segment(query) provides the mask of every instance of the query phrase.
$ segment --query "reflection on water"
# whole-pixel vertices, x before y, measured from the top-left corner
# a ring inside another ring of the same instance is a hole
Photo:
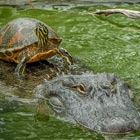
[[[48,23],[52,27],[53,27],[63,39],[61,46],[65,48],[77,59],[81,61],[81,63],[87,66],[86,68],[81,68],[76,71],[80,72],[85,71],[87,68],[95,72],[112,72],[121,76],[121,78],[125,80],[133,86],[136,96],[139,91],[140,76],[139,72],[140,68],[140,54],[139,43],[140,31],[139,33],[140,25],[140,20],[133,19],[129,19],[122,15],[114,15],[105,17],[104,15],[98,16],[93,16],[86,14],[87,12],[102,8],[111,8],[108,6],[94,6],[92,7],[79,7],[67,10],[68,11],[54,10],[47,11],[43,10],[33,9],[17,11],[13,8],[0,8],[0,24],[1,26],[5,24],[10,20],[17,17],[34,17]],[[0,140],[25,140],[23,139],[55,140],[105,140],[102,136],[97,134],[72,125],[58,120],[53,117],[48,117],[48,114],[44,115],[41,119],[35,119],[42,116],[35,116],[36,110],[36,100],[34,99],[33,92],[34,87],[43,81],[43,80],[48,78],[47,72],[53,76],[57,76],[58,75],[47,66],[43,64],[32,65],[27,66],[26,73],[27,77],[23,83],[15,80],[12,75],[12,74],[16,65],[3,62],[0,61],[1,70],[0,71],[0,90],[3,96],[0,96]],[[111,137],[105,136],[106,139],[113,139],[140,140],[140,134],[137,132],[122,136],[117,137],[115,136]],[[125,4],[123,5],[115,5],[113,7],[133,9],[139,9],[140,5],[131,5]],[[46,117],[44,122],[43,117]]]
[[[6,108],[5,106],[1,106],[3,107],[3,111],[0,111],[0,138],[3,140],[14,140],[21,139],[19,140],[29,139],[48,140],[53,139],[51,140],[56,140],[56,139],[60,140],[67,139],[71,139],[75,140],[80,139],[86,140],[94,138],[96,138],[96,134],[95,136],[93,136],[88,132],[80,128],[73,126],[70,124],[62,122],[52,117],[49,117],[49,120],[41,120],[39,121],[35,119],[35,109],[33,105],[32,109],[30,108],[31,106],[32,105],[28,104],[28,108],[26,105],[22,106],[24,105],[14,103],[14,101],[7,101]],[[0,105],[5,105],[1,103]],[[8,105],[9,103],[10,105],[10,106]]]

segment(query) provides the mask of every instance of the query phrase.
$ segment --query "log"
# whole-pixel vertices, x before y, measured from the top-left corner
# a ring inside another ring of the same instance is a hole
[[[99,14],[103,14],[107,15],[120,13],[130,18],[140,18],[140,11],[131,10],[121,9],[108,9],[104,10],[98,10],[94,12],[90,12],[87,14],[93,14],[91,15]]]

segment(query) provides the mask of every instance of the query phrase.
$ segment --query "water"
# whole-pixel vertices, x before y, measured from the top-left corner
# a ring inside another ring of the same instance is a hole
[[[133,88],[134,94],[137,98],[135,98],[139,101],[139,95],[140,72],[139,74],[140,66],[140,51],[139,47],[140,41],[139,42],[140,34],[140,19],[130,19],[120,14],[107,16],[101,15],[93,16],[86,13],[94,11],[97,9],[101,9],[112,8],[111,6],[95,6],[89,6],[77,7],[70,9],[63,9],[45,10],[33,9],[23,10],[17,11],[16,9],[8,7],[4,7],[0,8],[0,25],[1,27],[11,20],[17,17],[31,17],[36,18],[45,22],[53,28],[63,39],[61,46],[67,49],[72,54],[74,58],[78,59],[90,70],[96,73],[101,72],[108,72],[115,73],[130,84]],[[46,111],[44,116],[43,114],[41,119],[36,119],[35,112],[36,114],[36,107],[34,99],[32,95],[33,89],[37,84],[41,83],[46,77],[42,70],[42,79],[36,80],[36,76],[33,81],[27,79],[25,83],[21,86],[16,88],[11,84],[12,80],[8,79],[6,82],[7,86],[0,82],[1,87],[0,110],[0,140],[22,140],[26,139],[33,140],[31,139],[48,140],[102,140],[107,139],[140,140],[140,133],[137,132],[126,135],[120,136],[113,136],[112,135],[110,139],[109,136],[105,136],[105,138],[100,135],[95,133],[73,125],[65,122],[60,121],[55,118],[50,116]],[[122,8],[133,9],[140,10],[140,5],[132,5],[124,4],[122,5],[113,5],[113,8]],[[10,71],[12,72],[15,66],[10,64],[12,70]],[[4,79],[6,76],[1,75]],[[5,67],[3,66],[1,70]]]

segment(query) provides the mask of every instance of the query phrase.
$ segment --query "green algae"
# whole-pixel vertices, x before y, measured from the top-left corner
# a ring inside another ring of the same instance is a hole
[[[79,59],[83,63],[91,70],[96,73],[104,72],[115,73],[130,84],[134,89],[135,93],[139,94],[140,76],[140,51],[139,47],[140,41],[140,19],[132,19],[128,18],[123,15],[119,14],[107,16],[101,15],[89,15],[88,12],[92,12],[98,9],[104,9],[111,8],[113,7],[109,6],[98,6],[78,7],[63,11],[64,10],[48,10],[34,9],[20,10],[18,12],[15,8],[7,7],[0,7],[0,25],[1,27],[11,20],[15,18],[21,17],[25,17],[36,18],[46,23],[52,27],[63,39],[61,46],[69,50],[73,57]],[[1,120],[0,121],[5,123],[0,123],[2,125],[0,130],[0,138],[3,138],[5,140],[13,138],[13,140],[18,139],[34,139],[47,140],[53,139],[57,140],[61,139],[74,140],[85,140],[96,139],[103,140],[103,137],[91,133],[85,130],[74,127],[71,125],[54,119],[46,122],[40,122],[34,123],[33,114],[24,116],[19,113],[8,113],[0,115]],[[118,8],[122,8],[138,10],[140,9],[140,5],[134,5],[124,4],[122,5],[114,5],[113,8]],[[139,139],[139,133],[131,134],[130,137]],[[24,114],[28,114],[26,110]],[[128,135],[125,139],[129,139]],[[7,132],[9,134],[7,137]]]

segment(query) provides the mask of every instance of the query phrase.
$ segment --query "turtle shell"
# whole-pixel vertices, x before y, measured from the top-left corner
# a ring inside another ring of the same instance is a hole
[[[58,47],[61,41],[61,38],[55,33],[51,27],[44,23],[36,19],[30,18],[17,18],[5,25],[0,31],[0,59],[2,59],[8,61],[13,61],[13,58],[11,57],[15,56],[10,54],[17,52],[15,53],[21,52],[22,49],[27,48],[33,44],[38,43],[39,41],[39,37],[42,35],[37,35],[36,30],[38,27],[39,26],[41,27],[39,28],[45,28],[45,30],[43,29],[44,32],[46,29],[47,33],[46,35],[47,41],[45,42],[52,45],[48,45],[48,50],[55,48],[59,48]],[[34,45],[34,47],[39,47],[36,45]],[[42,47],[46,46],[44,45],[40,46]],[[46,49],[45,51],[47,51]]]

